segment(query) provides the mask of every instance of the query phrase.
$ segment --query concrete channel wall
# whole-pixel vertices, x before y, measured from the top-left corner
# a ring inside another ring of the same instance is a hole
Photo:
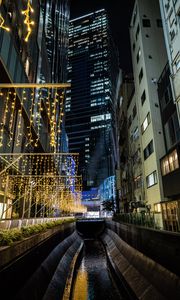
[[[24,300],[40,300],[38,299],[49,300],[64,299],[64,292],[67,285],[70,270],[73,277],[72,266],[74,259],[82,245],[83,238],[94,237],[100,237],[106,249],[108,257],[113,269],[126,288],[130,290],[129,295],[131,299],[152,300],[159,300],[180,299],[180,278],[168,268],[157,260],[161,253],[164,261],[168,259],[174,261],[179,258],[180,252],[176,253],[180,247],[179,240],[179,235],[169,233],[165,233],[127,224],[123,224],[112,221],[96,220],[84,220],[77,222],[77,228],[74,223],[61,225],[15,244],[10,247],[2,247],[0,250],[0,256],[1,268],[0,272],[1,292],[6,292],[7,299]],[[70,289],[70,280],[68,284]]]
[[[16,300],[24,300],[22,299],[31,300],[37,300],[41,299],[46,300],[56,300],[62,299],[71,264],[75,255],[82,243],[81,239],[75,231],[68,237],[56,246],[50,254],[44,261],[23,288],[17,295]]]
[[[116,233],[109,229],[106,229],[105,233],[101,237],[102,241],[105,246],[109,260],[116,274],[119,278],[121,280],[131,289],[135,296],[131,299],[151,300],[153,299],[162,300],[170,300],[168,299],[179,300],[180,298],[180,278],[174,274],[140,252],[134,248],[129,245],[119,237]]]
[[[6,295],[6,299],[15,299],[15,296],[36,271],[38,268],[46,259],[56,246],[61,245],[75,230],[75,222],[73,223],[62,224],[55,227],[44,232],[40,233],[9,246],[0,247],[0,261],[1,265],[0,270],[0,281],[1,293]],[[55,258],[54,263],[55,268],[59,262],[61,255]],[[36,283],[37,287],[40,287],[39,282],[41,280],[39,277]],[[49,272],[55,271],[51,265],[50,267],[51,271]],[[66,243],[68,248],[71,244]],[[27,298],[28,296],[23,299],[34,299],[32,298]],[[42,281],[44,278],[42,274]]]
[[[34,225],[37,224],[41,224],[53,221],[60,220],[64,221],[62,220],[72,219],[71,215],[70,217],[62,217],[40,218],[17,219],[12,219],[14,220],[8,219],[2,219],[0,222],[0,229],[5,229],[20,228],[24,226]]]
[[[134,248],[163,266],[177,275],[180,276],[180,233],[175,233],[167,231],[160,230],[156,230],[140,226],[136,226],[131,224],[115,222],[113,221],[106,221],[106,227],[117,233],[119,237]]]

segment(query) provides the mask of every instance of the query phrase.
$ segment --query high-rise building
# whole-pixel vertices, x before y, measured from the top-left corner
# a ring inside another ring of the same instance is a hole
[[[39,28],[38,33],[40,37],[42,35],[40,47],[41,51],[40,50],[39,63],[38,70],[39,70],[37,78],[38,82],[62,83],[67,81],[67,65],[68,43],[69,24],[70,10],[70,0],[57,0],[53,1],[45,0],[41,2],[41,6]],[[58,148],[55,150],[59,152],[64,152],[64,149],[67,149],[67,142],[66,144],[67,137],[65,129],[64,117],[62,117],[61,131],[57,138],[58,142]],[[59,104],[59,108],[57,110],[56,121],[58,124],[59,114],[61,109]],[[65,99],[63,105],[64,107]]]
[[[57,0],[53,1],[47,0],[43,0],[45,1],[41,1],[41,15],[40,15],[42,22],[39,23],[39,34],[44,33],[44,38],[41,42],[41,48],[43,52],[44,45],[47,52],[47,59],[49,63],[50,78],[50,82],[66,82],[67,78],[67,57],[68,41],[69,21],[70,11],[69,4],[69,0]],[[40,80],[43,80],[43,71],[47,68],[46,65],[41,63],[41,69],[42,67],[41,76]]]
[[[159,0],[160,4],[161,13],[164,33],[169,64],[170,68],[170,77],[174,102],[176,103],[178,114],[179,122],[180,124],[180,0]]]
[[[132,50],[133,71],[134,75],[136,104],[140,131],[140,141],[142,165],[142,180],[144,187],[144,203],[148,204],[153,212],[156,208],[155,204],[160,202],[164,199],[160,166],[160,159],[165,153],[165,148],[159,103],[157,89],[157,81],[167,61],[167,58],[163,34],[159,3],[157,0],[147,1],[149,0],[136,0],[135,2],[130,29],[130,34]],[[129,116],[129,123],[133,117]]]
[[[1,85],[0,96],[0,157],[2,162],[4,157],[2,153],[7,153],[21,157],[25,157],[24,153],[45,153],[60,149],[55,148],[58,143],[57,138],[57,132],[61,128],[62,145],[63,152],[67,150],[67,138],[61,124],[63,113],[62,89],[57,91],[50,86],[46,85],[46,88],[39,88],[36,83],[44,82],[48,83],[66,80],[66,73],[65,58],[67,58],[67,42],[68,18],[69,14],[68,5],[68,1],[56,1],[59,3],[54,8],[54,15],[50,15],[52,23],[56,19],[57,24],[55,32],[45,32],[45,16],[42,9],[45,7],[45,1],[34,0],[22,1],[13,0],[11,1],[0,1],[0,81]],[[6,206],[10,205],[10,208],[16,197],[9,192],[8,182],[6,188],[2,183],[2,176],[0,179],[0,217],[10,217],[11,209],[7,210]],[[0,163],[2,175],[7,170],[16,169],[17,174],[23,174],[28,169],[24,159],[23,167],[23,172],[19,172],[17,167],[12,166],[6,159],[5,164]],[[51,40],[56,39],[56,49],[50,54],[48,46],[46,48],[46,33]],[[51,140],[56,139],[55,144],[52,148]],[[32,158],[38,162],[40,157],[36,156]],[[46,1],[51,4],[55,6],[55,1]],[[20,201],[19,207],[23,207],[22,202],[27,200]],[[53,78],[50,76],[53,71]],[[44,168],[45,172],[49,168]],[[27,187],[32,188],[31,184]],[[54,64],[50,65],[53,60]],[[47,98],[44,93],[49,96]]]
[[[118,57],[111,37],[108,19],[106,11],[102,9],[75,19],[70,21],[69,36],[68,68],[69,74],[68,80],[71,84],[71,88],[68,92],[66,100],[66,128],[69,140],[69,146],[70,152],[80,152],[79,171],[83,174],[84,188],[89,188],[94,186],[98,186],[102,183],[104,179],[114,174],[115,166],[115,141],[114,137],[115,129],[115,120],[114,103],[116,79],[118,72]]]

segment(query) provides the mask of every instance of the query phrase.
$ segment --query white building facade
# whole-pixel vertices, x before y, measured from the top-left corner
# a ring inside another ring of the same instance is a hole
[[[157,206],[156,204],[164,200],[159,159],[164,155],[165,149],[159,104],[157,90],[157,81],[167,61],[167,58],[165,46],[158,0],[136,0],[135,2],[130,29],[130,34],[132,53],[132,57],[134,78],[136,98],[136,104],[139,123],[140,135],[139,144],[141,148],[142,172],[142,178],[144,189],[144,197],[143,201],[150,207],[151,211],[155,211]]]
[[[180,121],[180,0],[159,0],[163,25],[164,35],[165,36],[166,48],[167,52],[171,75],[170,76],[173,94],[173,97],[177,107],[178,116],[179,118],[179,123]]]

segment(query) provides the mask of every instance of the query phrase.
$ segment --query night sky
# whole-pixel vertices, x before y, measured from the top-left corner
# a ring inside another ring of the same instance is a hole
[[[111,29],[113,34],[114,40],[119,50],[119,56],[120,66],[126,73],[131,72],[132,68],[131,61],[131,56],[129,36],[129,28],[132,11],[134,3],[134,0],[124,0],[126,1],[118,0],[71,0],[71,19],[84,15],[99,9],[105,8],[107,11],[110,18]]]

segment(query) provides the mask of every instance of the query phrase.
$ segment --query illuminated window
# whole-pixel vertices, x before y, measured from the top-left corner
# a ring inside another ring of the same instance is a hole
[[[157,172],[155,171],[151,173],[151,174],[146,177],[146,181],[147,187],[148,188],[156,184],[157,184]]]
[[[161,166],[162,174],[163,176],[179,168],[179,164],[177,151],[176,149],[168,155],[164,158],[163,158],[161,162]]]
[[[25,70],[27,77],[29,75],[30,63],[28,58],[27,57],[25,64]]]
[[[107,120],[111,119],[111,114],[103,114],[105,115],[92,116],[91,118],[91,122],[95,122]]]
[[[161,211],[161,205],[162,204],[158,203],[154,205],[154,211],[158,213],[162,212]]]
[[[133,135],[133,139],[134,141],[138,139],[139,137],[139,130],[137,126],[134,130]]]
[[[141,126],[141,130],[142,134],[144,133],[148,126],[150,122],[150,113],[148,113],[144,121]]]
[[[141,49],[139,48],[136,58],[138,64],[141,54]]]

